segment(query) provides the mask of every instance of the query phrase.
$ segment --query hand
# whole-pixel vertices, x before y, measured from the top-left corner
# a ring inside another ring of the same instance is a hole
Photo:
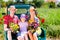
[[[13,30],[10,26],[10,29],[13,33]]]
[[[10,29],[7,28],[5,29],[4,30],[4,31],[8,31]]]

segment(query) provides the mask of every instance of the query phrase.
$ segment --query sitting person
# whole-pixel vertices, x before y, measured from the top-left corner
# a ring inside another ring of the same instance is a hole
[[[19,20],[17,16],[15,15],[14,15],[16,11],[16,9],[14,5],[10,6],[11,7],[7,10],[11,13],[9,15],[5,15],[4,18],[4,31],[8,32],[7,33],[7,36],[8,40],[12,40],[12,36],[11,35],[12,31],[9,25],[11,25],[8,23],[13,23],[11,22],[18,24],[18,20]]]
[[[29,24],[30,24],[30,26],[32,26],[30,27],[31,29],[28,31],[28,34],[30,38],[30,40],[38,40],[37,36],[41,34],[41,30],[40,27],[38,27],[39,26],[39,18],[37,17],[37,14],[35,13],[35,8],[33,6],[32,7],[30,7],[30,19],[29,19]],[[31,24],[33,24],[31,25]],[[32,27],[32,28],[31,27]],[[39,31],[39,32],[38,32]]]
[[[26,22],[26,18],[25,17],[26,15],[25,14],[21,14],[20,21],[18,24],[20,29],[20,30],[17,35],[18,36],[17,39],[20,40],[28,40],[27,34],[28,22]]]

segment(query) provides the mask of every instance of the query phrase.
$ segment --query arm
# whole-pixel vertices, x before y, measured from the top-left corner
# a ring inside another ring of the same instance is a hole
[[[6,15],[4,18],[4,31],[7,31],[8,30],[7,26],[8,22],[8,19]]]
[[[8,30],[7,25],[8,24],[4,24],[4,31],[7,31]]]

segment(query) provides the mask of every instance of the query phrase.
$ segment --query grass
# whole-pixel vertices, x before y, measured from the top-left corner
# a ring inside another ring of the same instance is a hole
[[[4,28],[3,24],[0,23],[0,40],[4,40],[4,35],[3,26]],[[3,16],[2,13],[4,13],[5,9],[6,8],[0,8],[0,18],[4,17]],[[1,19],[0,21],[1,23]]]
[[[47,36],[57,37],[60,37],[60,10],[59,12],[60,8],[37,8],[38,15],[42,18],[45,18],[45,22],[43,26],[42,27],[46,29],[47,33],[46,32]]]
[[[0,24],[0,40],[4,40],[4,35],[3,26],[4,25]]]
[[[51,24],[60,25],[60,11],[59,13],[60,8],[50,9],[52,8],[45,8],[47,9],[43,8],[37,8],[38,13],[40,17],[45,18],[46,21],[44,21],[48,24]]]

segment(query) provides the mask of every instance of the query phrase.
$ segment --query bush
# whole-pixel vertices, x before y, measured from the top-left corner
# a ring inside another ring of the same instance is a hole
[[[34,3],[36,7],[41,7],[44,2],[44,0],[34,0],[33,3]]]
[[[60,26],[58,25],[50,25],[47,29],[47,34],[50,36],[55,37],[59,37],[60,35]]]
[[[55,2],[50,2],[49,5],[50,3],[49,8],[55,8]]]
[[[57,7],[60,7],[60,3],[59,4],[58,2]]]
[[[40,18],[44,18],[45,20],[45,22],[42,26],[40,23],[40,26],[44,28],[45,30],[46,28],[46,32],[49,38],[49,36],[55,37],[59,37],[60,35],[60,11],[59,13],[60,9],[60,8],[56,8],[58,9],[54,8],[53,9],[51,8],[37,8],[38,16],[39,14]]]
[[[36,7],[41,7],[42,3],[41,1],[37,2],[35,4]]]
[[[45,3],[43,3],[42,7],[47,8],[49,8],[49,3],[47,2]]]

